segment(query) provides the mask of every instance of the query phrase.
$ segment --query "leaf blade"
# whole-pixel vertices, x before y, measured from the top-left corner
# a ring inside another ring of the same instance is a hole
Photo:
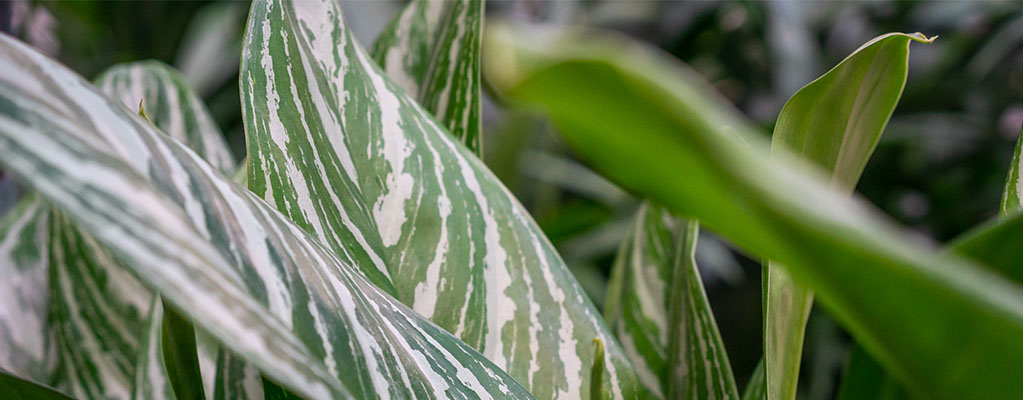
[[[1015,338],[1023,334],[1023,294],[1020,289],[961,258],[937,254],[931,248],[902,240],[896,228],[861,203],[828,191],[819,173],[781,155],[769,161],[766,146],[754,129],[689,71],[655,53],[612,39],[597,43],[589,32],[586,43],[575,41],[571,34],[544,42],[517,42],[509,31],[492,30],[491,42],[483,47],[495,52],[484,57],[508,60],[488,73],[491,82],[514,98],[540,106],[551,115],[575,150],[625,187],[687,213],[755,253],[784,262],[797,279],[817,291],[819,299],[880,362],[920,393],[936,397],[979,396],[999,397],[1023,389],[1005,370],[1023,359],[1023,345]],[[676,179],[675,171],[687,171],[686,183]],[[609,115],[628,116],[627,121],[613,120]],[[642,129],[626,129],[638,120]],[[966,349],[959,346],[966,341],[976,345]],[[560,88],[557,97],[545,88]],[[845,290],[849,287],[870,288],[862,291]]]

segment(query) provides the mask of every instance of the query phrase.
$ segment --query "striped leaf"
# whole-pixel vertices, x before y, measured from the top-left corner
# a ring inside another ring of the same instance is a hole
[[[151,291],[132,275],[131,269],[91,235],[83,231],[62,212],[53,210],[50,217],[50,319],[55,335],[61,375],[58,379],[74,397],[125,399],[131,397],[131,390],[140,348],[140,337],[145,327],[145,320],[152,297]]]
[[[152,125],[106,97],[79,77],[34,50],[5,36],[0,39],[0,129],[0,162],[20,176],[114,252],[117,257],[221,344],[294,392],[308,399],[384,397],[475,397],[530,398],[529,394],[505,373],[463,343],[387,295],[363,277],[350,258],[333,253],[242,187],[237,186],[181,143],[159,133]]]
[[[235,170],[235,164],[223,135],[199,96],[193,91],[184,77],[172,67],[157,61],[142,61],[115,65],[102,72],[96,79],[96,85],[104,92],[130,109],[137,109],[141,103],[146,111],[146,118],[166,134],[186,144],[203,158],[223,172],[230,173]]]
[[[480,71],[480,40],[483,24],[484,0],[413,0],[403,9],[378,37],[372,49],[372,57],[392,81],[411,95],[446,128],[451,135],[463,143],[478,156],[482,155]]]
[[[869,41],[829,71],[794,94],[784,106],[778,118],[772,138],[772,149],[785,148],[822,168],[830,176],[829,184],[846,195],[852,192],[900,97],[906,81],[910,41],[928,43],[932,40],[921,35],[887,34]],[[764,273],[764,370],[766,376],[768,400],[795,400],[806,324],[813,304],[813,292],[793,280],[784,266],[770,261]]]
[[[47,288],[49,284],[48,261],[49,210],[42,199],[35,195],[29,195],[0,219],[0,368],[20,377],[38,382],[51,383],[57,359],[47,313],[50,298]]]
[[[667,398],[706,399],[738,399],[738,394],[729,362],[704,290],[695,261],[695,247],[699,224],[673,216],[662,207],[645,203],[641,207],[629,235],[616,257],[612,273],[614,281],[610,286],[606,315],[645,386],[659,396]]]
[[[880,363],[915,394],[931,398],[1007,398],[1023,391],[1023,383],[1015,373],[1023,358],[1023,289],[963,258],[938,252],[931,246],[907,240],[904,232],[865,203],[830,189],[821,173],[778,148],[774,158],[755,128],[722,102],[713,89],[676,61],[632,42],[603,38],[597,33],[529,36],[491,27],[483,58],[502,62],[485,63],[489,82],[508,97],[538,106],[547,111],[574,149],[622,186],[694,218],[754,254],[783,263],[796,280],[814,290],[819,301]]]
[[[139,357],[137,361],[133,385],[132,400],[172,400],[177,399],[171,383],[168,378],[169,374],[167,370],[165,361],[166,357],[163,343],[163,329],[164,311],[162,302],[159,296],[154,296],[150,305],[144,333],[141,338]]]
[[[1018,138],[1013,157],[1010,166],[1001,202],[1000,211],[1002,215],[1007,215],[1016,213],[1023,209],[1023,178],[1020,174],[1022,160],[1020,154],[1023,147],[1023,128],[1021,128],[1021,132]]]
[[[589,374],[593,359],[590,342],[597,337],[605,343],[607,366],[603,388],[613,398],[635,397],[641,389],[627,361],[598,314],[553,247],[527,213],[476,156],[449,135],[414,99],[383,75],[350,34],[337,3],[330,0],[309,1],[254,1],[242,56],[241,85],[249,158],[249,187],[339,254],[347,254],[375,284],[392,283],[397,298],[484,354],[540,398],[589,398]]]

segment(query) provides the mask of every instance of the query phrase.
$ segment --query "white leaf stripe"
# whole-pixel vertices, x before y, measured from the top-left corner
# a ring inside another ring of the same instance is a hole
[[[141,101],[150,121],[168,135],[188,145],[205,159],[223,172],[228,173],[234,170],[235,164],[222,134],[200,98],[192,91],[184,77],[171,67],[157,61],[143,61],[116,65],[107,69],[96,78],[96,85],[107,94],[118,100],[130,109],[137,110]]]
[[[589,396],[589,371],[594,358],[590,342],[599,337],[606,345],[608,364],[604,387],[613,398],[636,397],[642,390],[621,350],[554,249],[527,212],[471,152],[448,135],[412,98],[383,76],[347,30],[339,7],[332,1],[260,1],[253,4],[242,59],[243,104],[250,159],[250,188],[331,246],[357,251],[361,244],[316,226],[341,226],[367,209],[398,298],[481,352],[529,388],[535,397],[572,399]],[[365,207],[336,201],[332,192],[303,190],[320,187],[345,189],[360,196]],[[358,184],[347,182],[348,176],[357,176]],[[323,174],[353,168],[351,173]],[[307,165],[301,168],[293,164],[297,158]],[[310,217],[327,218],[310,224]]]
[[[393,81],[409,93],[447,128],[450,133],[479,155],[482,151],[480,100],[480,37],[482,33],[484,0],[416,0],[409,3],[376,40],[372,50],[373,58]]]
[[[338,257],[243,188],[235,185],[178,142],[160,134],[130,111],[104,99],[72,73],[18,42],[2,37],[0,51],[9,56],[0,62],[0,160],[30,183],[105,244],[168,299],[229,348],[305,398],[388,396],[407,397],[445,390],[444,397],[531,397],[519,385],[468,347],[398,303],[364,279],[350,261]],[[197,201],[208,210],[201,224],[187,217],[182,202]],[[344,369],[331,374],[331,358]],[[185,186],[159,184],[177,180],[187,181]],[[41,88],[62,88],[57,97]],[[141,159],[168,168],[150,168]],[[127,148],[139,152],[131,155],[118,153]],[[80,112],[88,104],[92,113]]]
[[[50,218],[50,237],[48,241],[50,250],[50,319],[56,334],[56,345],[60,360],[59,368],[70,393],[81,398],[129,398],[139,350],[139,336],[143,333],[152,295],[109,251],[89,235],[83,233],[60,212],[52,211]]]
[[[142,338],[133,384],[132,399],[137,400],[172,400],[177,398],[170,383],[164,361],[164,356],[162,343],[163,321],[163,306],[159,296],[153,296],[149,309],[150,310]]]
[[[46,315],[49,305],[48,244],[49,210],[37,195],[32,194],[22,200],[0,220],[0,367],[20,377],[38,382],[51,383],[56,362],[52,335]]]
[[[608,318],[644,384],[657,396],[668,398],[705,399],[739,398],[731,368],[707,299],[695,260],[695,248],[699,224],[674,217],[662,207],[645,202],[638,211],[635,223],[616,258],[607,308]]]

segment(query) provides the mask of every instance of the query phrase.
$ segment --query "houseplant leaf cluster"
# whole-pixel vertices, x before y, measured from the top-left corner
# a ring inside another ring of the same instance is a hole
[[[412,1],[395,17],[369,51],[357,43],[337,2],[330,0],[256,0],[251,7],[242,46],[239,80],[247,158],[237,163],[202,102],[178,72],[157,62],[114,65],[92,83],[7,35],[0,38],[0,163],[36,190],[0,221],[0,393],[35,398],[219,399],[224,398],[461,398],[584,399],[625,398],[794,399],[807,316],[815,299],[862,345],[842,395],[871,394],[871,383],[883,374],[896,392],[936,398],[1008,398],[1023,390],[1013,368],[1023,364],[1023,295],[1018,258],[1004,243],[1019,238],[1019,146],[1006,184],[1002,217],[965,234],[945,248],[906,239],[903,229],[851,193],[903,92],[911,43],[934,41],[922,35],[894,33],[877,37],[795,94],[783,108],[769,145],[755,127],[684,65],[633,42],[598,32],[533,28],[528,32],[497,24],[483,41],[483,0]],[[499,97],[545,112],[581,158],[644,201],[616,258],[603,311],[593,304],[536,222],[482,161],[481,88],[484,76]],[[694,256],[701,226],[714,231],[764,261],[764,358],[750,382],[737,384]]]

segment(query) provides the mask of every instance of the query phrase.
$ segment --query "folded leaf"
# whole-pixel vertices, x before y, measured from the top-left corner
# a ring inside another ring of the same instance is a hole
[[[662,207],[644,203],[638,212],[635,223],[617,255],[612,274],[615,280],[610,286],[607,318],[646,387],[661,397],[696,399],[739,399],[733,374],[695,263],[695,246],[698,231],[697,223],[675,217]]]
[[[880,363],[922,396],[934,398],[1004,398],[1023,391],[1023,383],[1014,372],[1023,359],[1023,289],[960,257],[938,254],[933,247],[906,240],[900,229],[866,204],[830,190],[821,173],[778,150],[772,160],[760,135],[691,71],[676,62],[635,44],[612,39],[600,40],[598,34],[528,37],[492,27],[484,59],[502,61],[484,64],[495,88],[518,100],[536,105],[547,111],[574,149],[622,186],[695,218],[750,252],[783,263],[797,281],[816,291],[820,301]]]
[[[780,114],[772,138],[772,148],[784,147],[830,173],[829,183],[843,193],[851,193],[894,110],[906,81],[910,41],[931,42],[920,34],[910,35],[896,33],[877,37],[862,46],[824,75],[801,89],[787,101]],[[813,292],[795,282],[783,266],[773,263],[768,263],[763,301],[765,305],[764,332],[764,364],[769,400],[795,400],[806,325],[813,302]]]
[[[215,336],[222,344],[298,394],[310,399],[387,396],[402,397],[470,397],[531,398],[520,385],[462,342],[422,318],[369,283],[349,260],[333,253],[245,189],[234,184],[180,142],[160,134],[150,124],[105,97],[79,77],[28,47],[3,35],[0,44],[0,114],[0,162],[20,176],[114,252],[116,256],[203,329]]]
[[[604,387],[609,397],[632,398],[641,390],[626,359],[596,311],[555,250],[528,213],[476,156],[454,139],[410,96],[383,75],[349,32],[337,3],[331,0],[299,1],[263,1],[253,2],[242,59],[241,82],[249,160],[249,187],[339,254],[348,254],[371,280],[387,290],[392,282],[396,297],[476,349],[514,377],[538,398],[589,398],[589,372],[594,359],[590,344],[595,337],[604,341],[607,364]]]
[[[480,40],[483,24],[484,0],[413,0],[403,9],[378,37],[372,49],[372,57],[392,81],[403,89],[440,121],[452,136],[462,142],[480,158],[482,153],[480,71]]]

